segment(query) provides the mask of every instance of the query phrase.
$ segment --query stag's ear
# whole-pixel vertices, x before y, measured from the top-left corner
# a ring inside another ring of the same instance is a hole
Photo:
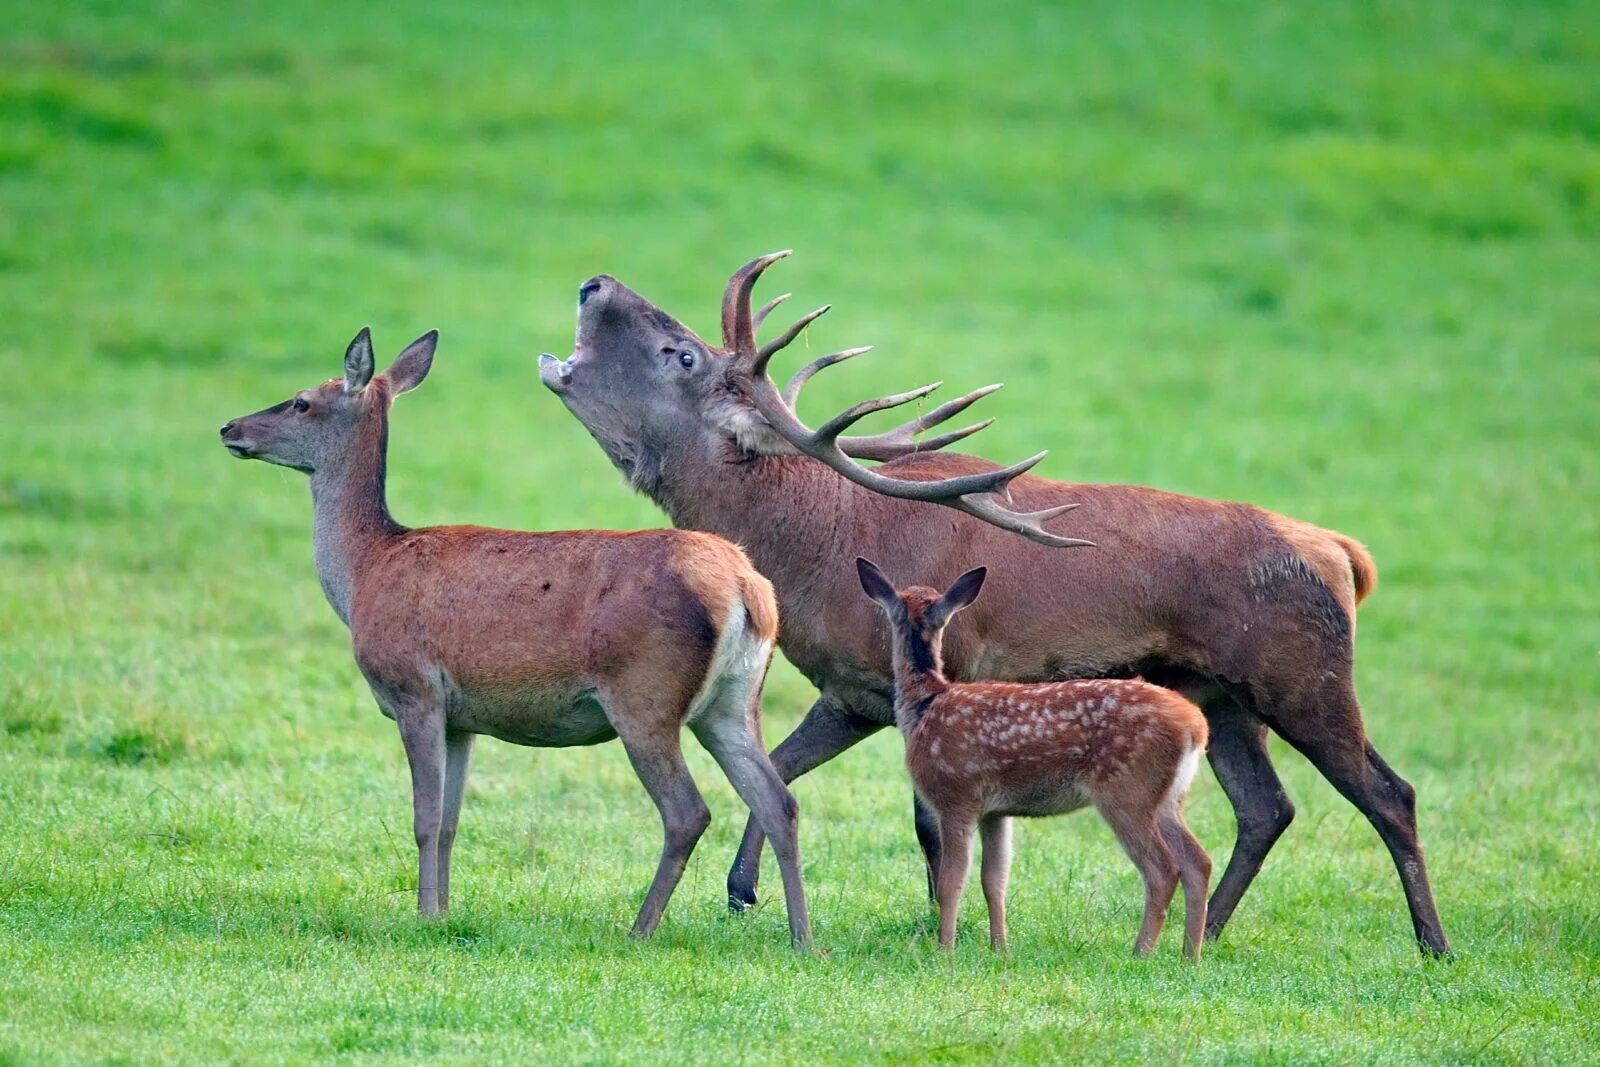
[[[864,592],[887,611],[899,602],[899,596],[892,583],[874,563],[862,557],[857,557],[856,564],[859,579]]]
[[[364,326],[348,346],[344,360],[345,393],[355,393],[365,388],[374,374],[375,365],[369,327]]]
[[[420,385],[430,370],[438,338],[438,330],[431,330],[411,344],[399,355],[385,372],[385,376],[393,387],[395,395],[405,393]]]
[[[928,618],[935,626],[942,626],[955,614],[969,605],[978,597],[986,577],[986,567],[979,567],[967,572],[958,578],[929,611]]]

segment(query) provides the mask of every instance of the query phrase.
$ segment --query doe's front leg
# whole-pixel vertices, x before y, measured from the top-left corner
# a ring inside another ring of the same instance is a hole
[[[443,817],[446,761],[443,711],[435,707],[415,705],[394,710],[407,756],[412,777],[414,834],[418,849],[418,912],[424,915],[435,915],[441,912],[440,840]]]

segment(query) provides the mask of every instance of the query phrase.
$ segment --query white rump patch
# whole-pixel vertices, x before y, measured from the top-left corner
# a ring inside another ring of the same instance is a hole
[[[1181,759],[1173,784],[1166,797],[1165,804],[1168,808],[1175,809],[1180,806],[1187,794],[1198,769],[1203,749],[1197,745],[1189,749]]]

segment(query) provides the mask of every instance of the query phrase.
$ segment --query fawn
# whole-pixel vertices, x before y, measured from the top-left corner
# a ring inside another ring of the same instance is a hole
[[[433,331],[408,346],[385,372],[376,376],[369,332],[364,328],[346,349],[344,375],[221,427],[222,444],[237,457],[263,460],[310,474],[316,570],[330,605],[351,630],[355,659],[383,713],[397,723],[411,769],[418,862],[418,908],[425,915],[448,908],[450,862],[474,738],[480,733],[534,748],[592,745],[620,737],[632,765],[660,812],[665,838],[659,866],[632,929],[640,937],[653,932],[711,815],[684,763],[680,734],[686,725],[710,752],[777,848],[793,940],[807,944],[811,932],[799,868],[796,803],[768,760],[761,730],[761,693],[776,638],[779,617],[772,589],[737,546],[713,535],[675,530],[526,533],[466,526],[407,529],[389,517],[384,482],[390,407],[395,397],[418,386],[431,368],[437,336]]]
[[[1103,816],[1144,879],[1145,909],[1134,951],[1144,955],[1155,947],[1178,880],[1182,880],[1185,904],[1184,955],[1198,959],[1204,934],[1211,860],[1183,822],[1182,804],[1207,743],[1207,722],[1197,706],[1176,693],[1138,680],[1086,680],[1052,683],[950,682],[942,672],[942,631],[953,615],[976,600],[987,572],[983,566],[966,572],[944,594],[920,585],[898,590],[872,562],[856,559],[861,587],[889,618],[892,631],[896,722],[907,740],[906,761],[917,793],[937,814],[941,847],[937,883],[940,946],[953,946],[958,907],[970,865],[974,824],[982,837],[982,883],[988,907],[991,942],[999,950],[1006,944],[1005,897],[1011,857],[1010,818],[1062,814],[1092,803]]]

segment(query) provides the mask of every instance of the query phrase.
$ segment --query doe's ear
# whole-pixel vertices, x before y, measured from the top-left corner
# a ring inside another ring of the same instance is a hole
[[[396,395],[412,390],[424,380],[431,367],[438,338],[438,330],[429,331],[413,342],[399,355],[385,372],[385,376],[391,384]]]
[[[935,626],[942,626],[955,614],[970,605],[978,596],[986,578],[986,567],[979,566],[961,575],[940,598],[929,611],[928,618]]]
[[[344,360],[345,393],[354,393],[364,389],[373,376],[375,365],[369,327],[364,326],[348,346]]]
[[[899,601],[899,596],[892,583],[874,563],[862,557],[857,557],[856,564],[859,579],[864,592],[882,607],[888,609]]]

